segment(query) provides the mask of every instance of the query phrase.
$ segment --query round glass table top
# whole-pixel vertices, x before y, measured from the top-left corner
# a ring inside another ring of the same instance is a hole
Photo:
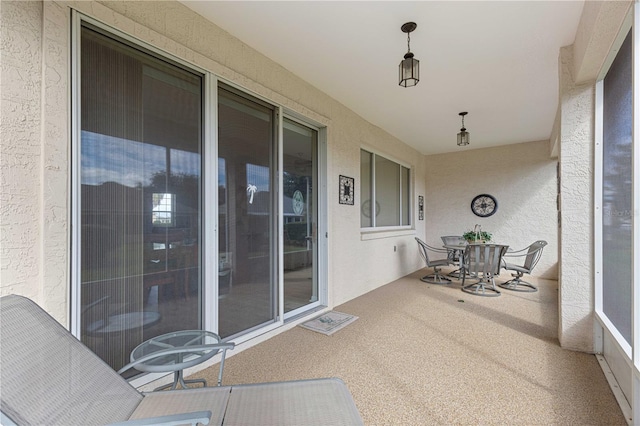
[[[154,337],[138,345],[131,353],[130,360],[135,361],[153,354],[158,355],[135,366],[137,370],[148,372],[168,372],[181,370],[202,363],[215,355],[220,349],[215,345],[221,342],[220,336],[212,332],[200,330],[187,330],[183,331],[173,332]]]

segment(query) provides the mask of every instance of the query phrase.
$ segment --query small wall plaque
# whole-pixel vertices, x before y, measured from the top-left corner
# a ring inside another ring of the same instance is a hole
[[[339,203],[341,204],[354,205],[354,178],[344,176],[340,174],[339,179]]]

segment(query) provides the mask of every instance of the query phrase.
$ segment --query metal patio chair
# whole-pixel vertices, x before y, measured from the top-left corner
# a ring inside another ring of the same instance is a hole
[[[463,262],[464,274],[462,274],[462,291],[475,295],[482,296],[493,297],[500,296],[500,292],[496,287],[494,277],[499,274],[502,258],[509,247],[505,245],[487,244],[469,244],[466,248],[464,253]],[[468,274],[469,278],[477,280],[475,283],[464,285]]]
[[[415,237],[418,244],[420,253],[425,262],[427,267],[433,268],[433,273],[419,279],[424,282],[435,284],[448,284],[452,281],[441,273],[439,267],[451,265],[451,261],[447,258],[447,250],[429,246],[423,241],[417,237]],[[436,259],[430,258],[430,253],[433,255],[438,254],[441,256],[446,256]]]
[[[541,257],[544,248],[548,243],[543,240],[538,240],[527,247],[523,249],[515,251],[509,251],[504,255],[502,267],[507,270],[516,272],[511,274],[515,278],[497,285],[502,288],[515,291],[528,292],[535,292],[538,290],[536,286],[521,279],[525,273],[530,274],[537,264]],[[510,259],[520,258],[523,263],[518,263]]]

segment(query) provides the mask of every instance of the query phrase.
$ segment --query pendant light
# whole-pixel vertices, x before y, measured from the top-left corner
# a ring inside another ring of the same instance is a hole
[[[470,141],[470,135],[468,131],[467,133],[464,123],[464,117],[469,113],[467,112],[460,112],[459,114],[462,118],[462,126],[461,130],[457,135],[457,145],[460,146],[464,146],[469,145]]]
[[[415,59],[413,54],[410,50],[410,33],[416,29],[417,24],[413,22],[404,23],[401,28],[402,32],[407,33],[407,39],[408,51],[405,55],[399,66],[399,85],[405,87],[415,86],[419,81],[419,60]]]

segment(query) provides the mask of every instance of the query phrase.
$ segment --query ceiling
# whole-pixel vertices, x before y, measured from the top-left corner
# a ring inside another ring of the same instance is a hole
[[[370,122],[425,154],[433,154],[549,139],[558,105],[558,60],[560,47],[573,44],[584,1],[350,1],[181,1],[187,6],[239,39],[337,100]],[[420,62],[420,81],[417,86],[405,88],[398,85],[398,66],[407,50],[407,36],[399,27],[411,20],[418,26],[411,34],[410,48]],[[471,136],[471,144],[463,148],[456,146],[456,134],[461,128],[461,111],[469,111],[464,123]]]

